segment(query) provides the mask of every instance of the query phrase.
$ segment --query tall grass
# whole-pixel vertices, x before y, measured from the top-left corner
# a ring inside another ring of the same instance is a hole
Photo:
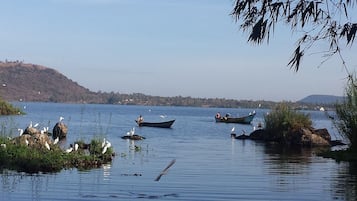
[[[15,107],[9,103],[5,101],[0,97],[0,115],[11,115],[24,114],[20,109]]]
[[[113,151],[112,147],[108,148],[107,152],[102,155],[101,148],[101,141],[93,139],[90,143],[89,150],[87,151],[81,149],[67,153],[57,145],[51,145],[51,150],[39,147],[31,147],[24,145],[13,143],[10,138],[0,137],[0,144],[4,144],[0,148],[0,169],[10,169],[18,171],[30,173],[45,172],[57,172],[63,169],[73,168],[84,169],[98,168],[102,165],[112,161]]]
[[[266,125],[266,129],[282,135],[284,135],[290,131],[292,131],[301,128],[311,128],[312,126],[312,122],[309,115],[293,110],[285,103],[280,103],[268,114],[264,116],[265,124]]]
[[[345,100],[341,103],[336,104],[336,114],[338,118],[334,123],[342,136],[349,140],[350,144],[349,148],[354,151],[357,151],[357,86],[354,84],[356,80],[354,77],[354,79],[349,81],[346,88],[346,96]]]

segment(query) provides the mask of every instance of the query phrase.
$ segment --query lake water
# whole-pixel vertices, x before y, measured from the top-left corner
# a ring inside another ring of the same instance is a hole
[[[36,174],[32,175],[10,171],[2,171],[0,182],[0,200],[122,200],[253,200],[357,200],[356,171],[357,165],[343,162],[337,164],[334,160],[317,157],[314,150],[309,149],[295,150],[285,150],[248,140],[243,141],[230,138],[230,131],[234,125],[237,134],[244,132],[250,133],[253,129],[252,125],[215,123],[214,116],[217,111],[224,115],[227,111],[233,115],[247,115],[250,109],[135,106],[40,103],[13,103],[25,109],[26,115],[21,116],[1,117],[2,130],[17,136],[17,128],[24,128],[31,122],[52,128],[61,115],[69,128],[66,145],[80,138],[88,142],[95,137],[108,139],[113,145],[116,155],[112,163],[99,168],[86,171],[71,169],[52,174]],[[160,115],[165,115],[167,119],[176,119],[172,129],[137,127],[134,121],[140,114],[148,121],[161,121]],[[333,138],[338,138],[337,132],[332,128],[331,123],[322,112],[309,111],[316,128],[328,128]],[[131,141],[120,139],[134,126],[137,133],[147,138],[142,141]],[[263,120],[263,116],[268,110],[256,109],[257,115],[253,122],[254,126]],[[159,181],[154,181],[157,176],[175,158],[176,162]],[[134,151],[133,145],[141,146],[141,151]]]

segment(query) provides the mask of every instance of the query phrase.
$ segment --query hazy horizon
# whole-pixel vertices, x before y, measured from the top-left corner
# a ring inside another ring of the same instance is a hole
[[[136,0],[52,0],[45,1],[35,0],[23,1],[15,0],[3,2],[0,17],[2,28],[0,35],[0,60],[17,60],[46,66],[54,69],[92,91],[100,91],[126,93],[141,93],[149,95],[170,97],[175,96],[206,98],[221,98],[243,100],[296,101],[312,94],[343,96],[347,75],[343,69],[341,60],[335,57],[320,65],[325,58],[319,54],[328,44],[317,44],[315,49],[303,58],[299,72],[296,73],[287,66],[294,48],[297,37],[291,33],[290,27],[277,27],[269,43],[258,46],[247,43],[247,33],[242,33],[230,14],[234,4],[229,0],[154,0],[150,1]],[[356,48],[352,46],[342,49],[347,64],[352,70],[356,68],[357,62],[355,55]]]

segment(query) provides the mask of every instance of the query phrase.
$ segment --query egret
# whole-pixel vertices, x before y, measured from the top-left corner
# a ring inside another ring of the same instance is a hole
[[[105,144],[102,151],[102,154],[106,153],[107,150],[110,146],[111,148],[111,143],[109,141],[105,140]]]
[[[76,143],[74,146],[74,151],[77,151],[79,147],[80,146]]]
[[[166,115],[160,115],[161,118],[166,118]]]
[[[106,139],[104,138],[103,137],[103,141],[101,145],[102,149],[104,147],[106,143]]]
[[[166,168],[162,170],[162,171],[157,177],[155,180],[155,181],[159,181],[162,176],[166,174],[167,174],[168,170],[176,161],[174,158],[167,166]]]
[[[128,136],[133,136],[135,133],[135,127],[134,127],[128,132],[127,133]]]
[[[108,141],[106,141],[106,145],[108,148],[111,147],[111,143]]]
[[[20,135],[21,137],[24,131],[23,129],[18,128],[19,133],[19,137]]]
[[[73,151],[73,147],[71,143],[70,146],[70,148],[66,149],[65,152],[68,153],[69,153]]]
[[[69,153],[73,151],[73,147],[71,147],[67,149],[64,151],[67,153]]]
[[[45,143],[45,147],[49,150],[50,150],[50,147],[48,143],[47,144],[47,140]]]
[[[231,133],[234,133],[235,129],[235,128],[234,126],[231,130]]]
[[[35,128],[39,126],[39,123],[36,123],[33,127]]]
[[[102,154],[106,153],[106,152],[108,148],[107,146],[104,146],[102,152]]]
[[[60,122],[62,122],[64,119],[64,117],[60,116],[59,121]]]
[[[59,137],[58,137],[54,140],[53,144],[57,144],[59,141]]]

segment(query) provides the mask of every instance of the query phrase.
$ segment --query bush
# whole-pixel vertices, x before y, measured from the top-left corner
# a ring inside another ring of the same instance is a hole
[[[51,145],[51,151],[40,147],[30,147],[19,144],[14,144],[9,138],[0,136],[0,144],[2,144],[0,148],[0,169],[9,169],[27,173],[48,172],[57,172],[63,169],[73,168],[77,168],[81,170],[85,169],[98,168],[103,164],[110,163],[114,154],[112,147],[108,148],[107,152],[103,154],[99,150],[95,153],[89,153],[83,150],[73,151],[70,153],[66,153],[57,145]],[[99,140],[92,140],[91,144],[99,146],[100,142]]]
[[[357,151],[357,90],[356,85],[355,85],[353,80],[357,80],[355,79],[349,81],[346,88],[346,96],[345,100],[341,103],[336,104],[336,114],[338,118],[338,119],[334,121],[334,123],[342,136],[349,140],[350,144],[350,149],[353,150]]]
[[[12,115],[23,114],[23,112],[19,109],[14,107],[9,103],[5,101],[0,98],[0,115]]]
[[[264,116],[264,118],[267,131],[268,130],[284,135],[289,132],[297,129],[304,128],[311,128],[312,126],[312,122],[309,115],[298,112],[294,110],[290,109],[288,105],[284,103],[280,103],[267,115]]]

